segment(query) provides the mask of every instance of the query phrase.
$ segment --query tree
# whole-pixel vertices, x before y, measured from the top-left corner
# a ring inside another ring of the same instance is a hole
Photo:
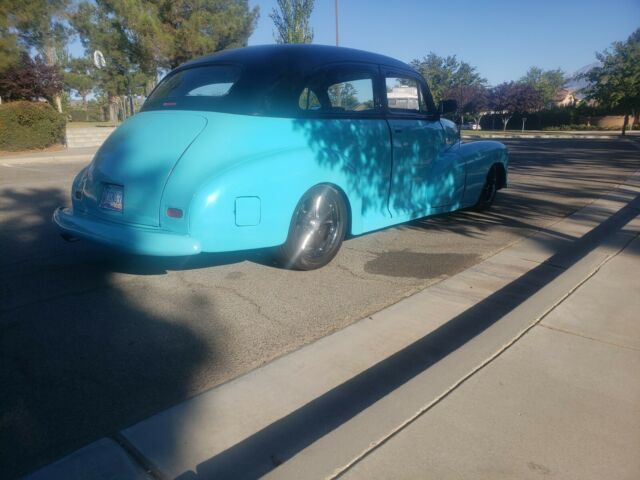
[[[426,80],[429,85],[434,101],[437,103],[444,98],[445,93],[457,87],[478,85],[482,86],[486,84],[486,80],[477,72],[476,68],[465,62],[459,61],[456,56],[441,57],[431,51],[427,56],[421,59],[414,59],[411,63],[412,67],[418,71]]]
[[[314,0],[277,0],[278,10],[275,7],[269,15],[273,21],[277,30],[274,36],[277,43],[284,44],[297,44],[312,43],[313,39],[313,31],[309,25],[309,20],[314,7]]]
[[[518,82],[531,86],[541,95],[544,106],[549,106],[554,100],[556,95],[566,82],[565,74],[561,69],[549,70],[542,70],[541,68],[533,66],[527,72]]]
[[[347,82],[334,85],[328,88],[328,93],[331,104],[334,106],[341,107],[347,110],[354,110],[359,103],[357,96],[357,91],[352,83]]]
[[[1,71],[16,63],[20,60],[20,56],[21,50],[18,43],[18,37],[13,25],[10,21],[10,14],[12,11],[12,6],[11,2],[4,0],[0,1],[0,71]]]
[[[68,39],[69,31],[65,17],[67,8],[70,0],[1,0],[10,9],[12,22],[18,40],[26,51],[34,48],[49,66],[56,65]],[[60,112],[62,111],[60,94],[56,94],[53,98],[53,102]]]
[[[96,85],[94,68],[92,63],[89,59],[83,58],[76,58],[68,60],[67,68],[64,74],[64,81],[65,87],[69,90],[75,91],[82,99],[83,109],[85,113],[85,120],[88,120],[87,97]]]
[[[622,135],[625,135],[629,120],[629,115],[635,116],[640,108],[640,29],[638,29],[624,42],[614,42],[611,49],[596,54],[597,59],[601,62],[601,66],[596,66],[583,76],[591,83],[585,90],[588,99],[592,100],[605,107],[622,112],[625,116],[622,128]]]
[[[505,82],[491,89],[489,97],[489,104],[493,111],[501,116],[503,124],[503,130],[506,130],[507,125],[512,116],[517,113],[522,114],[533,112],[539,110],[543,107],[543,101],[539,92],[534,88],[529,85],[513,82]]]
[[[53,104],[55,97],[60,95],[63,86],[61,73],[59,68],[55,65],[49,65],[38,55],[34,60],[27,54],[23,52],[20,62],[11,65],[0,73],[0,97],[13,101],[18,100],[23,100],[36,101],[43,98]]]
[[[124,95],[139,94],[145,93],[145,87],[148,82],[155,77],[155,66],[152,72],[144,72],[140,66],[142,62],[140,50],[141,46],[137,41],[137,37],[131,34],[122,23],[122,18],[115,14],[109,1],[97,0],[93,2],[86,2],[80,3],[71,15],[71,22],[77,32],[86,51],[92,53],[96,50],[100,50],[106,58],[106,67],[94,71],[97,86],[107,97],[109,108],[109,121],[115,121],[120,110],[124,118]]]
[[[479,125],[482,116],[486,114],[489,107],[489,92],[485,86],[478,84],[473,85],[462,85],[455,87],[451,87],[444,92],[444,98],[455,99],[458,105],[458,109],[461,114],[469,114],[473,119],[475,124]]]
[[[259,12],[258,6],[250,9],[247,0],[95,0],[96,4],[116,18],[123,31],[131,41],[133,49],[131,51],[142,71],[146,73],[156,72],[160,69],[172,69],[191,59],[225,49],[246,46],[249,38],[255,27]]]
[[[85,49],[90,53],[96,50],[102,51],[107,61],[107,66],[97,72],[99,86],[107,95],[110,106],[110,120],[114,119],[116,107],[121,103],[121,96],[147,92],[159,74],[195,57],[228,48],[245,46],[254,28],[259,11],[257,7],[250,9],[247,0],[82,0],[72,15],[71,20]]]

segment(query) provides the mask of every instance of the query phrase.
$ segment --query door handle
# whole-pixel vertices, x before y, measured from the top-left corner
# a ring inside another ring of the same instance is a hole
[[[394,128],[394,133],[399,134],[401,134],[402,133],[404,129],[402,128]]]

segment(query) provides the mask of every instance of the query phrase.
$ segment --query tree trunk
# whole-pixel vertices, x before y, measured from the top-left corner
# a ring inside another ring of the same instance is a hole
[[[108,99],[109,121],[111,122],[117,122],[117,99],[111,95],[108,95]]]
[[[61,97],[60,95],[56,95],[55,97],[54,95],[54,102],[57,109],[59,113],[62,113],[62,104]]]
[[[46,63],[51,66],[55,65],[57,61],[56,48],[52,45],[46,45],[44,49]],[[53,96],[53,102],[59,113],[62,113],[62,104],[61,95],[60,94]]]
[[[85,121],[89,121],[88,108],[86,99],[87,95],[83,95],[82,98],[83,105],[83,109],[85,114]]]
[[[625,113],[624,118],[622,129],[622,134],[623,136],[626,135],[626,131],[628,124],[629,118],[629,114],[627,113]]]
[[[511,117],[510,116],[508,117],[504,117],[502,118],[503,126],[503,131],[506,131],[507,125]]]

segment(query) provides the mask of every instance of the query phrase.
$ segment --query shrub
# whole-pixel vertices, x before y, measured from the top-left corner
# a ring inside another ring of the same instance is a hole
[[[17,101],[0,105],[0,150],[14,151],[19,150],[42,148],[58,143],[63,143],[65,136],[65,118],[47,103],[41,102]]]

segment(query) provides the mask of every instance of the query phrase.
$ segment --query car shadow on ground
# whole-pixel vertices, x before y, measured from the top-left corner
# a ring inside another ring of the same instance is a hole
[[[108,259],[109,267],[117,272],[141,275],[160,275],[165,274],[169,271],[176,271],[208,268],[239,263],[247,261],[268,267],[281,268],[278,262],[276,249],[259,249],[247,251],[216,253],[202,253],[194,256],[172,257],[155,257],[126,254],[104,248],[104,254]]]

